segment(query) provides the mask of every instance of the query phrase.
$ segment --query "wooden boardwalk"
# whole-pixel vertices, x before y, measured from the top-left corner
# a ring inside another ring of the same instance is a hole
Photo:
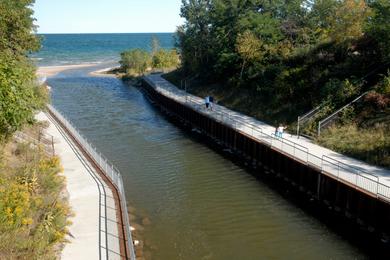
[[[304,138],[299,138],[295,135],[285,134],[282,139],[274,136],[275,127],[222,106],[215,104],[212,110],[205,108],[204,99],[187,93],[179,89],[174,85],[162,78],[160,74],[152,74],[143,78],[159,93],[160,93],[203,114],[232,128],[260,142],[264,143],[274,149],[289,156],[302,163],[310,166],[329,176],[370,195],[384,200],[390,202],[390,171],[386,169],[374,166],[338,153],[315,144]]]

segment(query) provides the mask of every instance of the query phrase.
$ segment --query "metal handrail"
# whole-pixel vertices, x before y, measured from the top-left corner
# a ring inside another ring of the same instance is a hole
[[[268,145],[274,149],[280,150],[286,153],[294,156],[294,158],[298,159],[317,168],[322,172],[325,172],[351,184],[357,188],[363,189],[378,197],[380,196],[390,200],[390,187],[380,182],[379,177],[361,169],[357,168],[325,155],[319,156],[310,153],[309,148],[296,143],[285,138],[277,137],[273,134],[265,133],[261,127],[233,117],[232,114],[221,111],[213,110],[213,113],[221,115],[221,121],[225,123],[222,116],[226,116],[227,120],[231,121],[234,129],[241,131],[237,126],[239,124],[248,126],[252,131],[252,137]],[[208,113],[196,107],[204,103],[198,98],[184,93],[189,96],[182,100],[180,100],[178,93],[183,94],[182,90],[176,89],[171,90],[167,87],[161,87],[160,84],[154,82],[147,77],[143,77],[147,82],[159,92],[165,92],[172,98],[193,108],[194,108],[204,114]],[[255,132],[260,133],[264,138],[259,138],[253,134]],[[293,148],[288,151],[286,147]],[[191,103],[195,104],[197,106],[191,106]],[[332,167],[326,166],[330,164],[334,166]],[[297,151],[303,153],[298,155]],[[350,174],[353,174],[353,178],[351,178]],[[365,180],[365,183],[364,183],[360,180]]]
[[[326,126],[335,119],[335,118],[339,113],[359,100],[366,95],[366,94],[370,92],[369,91],[365,92],[356,98],[352,101],[347,104],[333,113],[329,116],[322,120],[318,123],[318,133],[317,131],[318,136],[320,136],[322,128]]]
[[[54,141],[54,137],[46,133],[44,134],[52,139],[48,139],[44,137],[37,139],[36,138],[19,131],[14,134],[14,137],[18,139],[23,141],[27,141],[32,143],[37,146],[42,145],[44,148],[44,152],[49,156],[55,156]]]
[[[117,189],[120,197],[120,201],[122,209],[122,214],[124,218],[124,222],[125,230],[127,237],[127,245],[130,255],[130,260],[134,260],[136,259],[132,236],[130,228],[130,223],[128,215],[128,210],[127,206],[126,201],[125,191],[123,183],[122,176],[117,168],[111,164],[107,158],[99,152],[97,150],[92,144],[90,144],[86,138],[82,136],[75,126],[70,121],[51,105],[47,105],[48,110],[57,117],[60,121],[71,133],[82,146],[85,150],[98,165],[105,174]]]
[[[302,116],[298,116],[297,121],[297,137],[299,138],[300,135],[301,125],[306,123],[307,122],[312,118],[318,114],[323,106],[324,105],[320,105],[308,112]]]

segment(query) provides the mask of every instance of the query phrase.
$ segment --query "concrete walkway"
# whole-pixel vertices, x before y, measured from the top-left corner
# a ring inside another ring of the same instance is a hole
[[[109,187],[99,175],[91,164],[84,156],[72,140],[53,118],[44,113],[39,113],[36,118],[40,121],[48,121],[50,124],[46,131],[54,137],[56,155],[60,157],[64,170],[63,174],[66,178],[66,187],[69,194],[69,202],[75,216],[70,218],[73,224],[69,227],[70,233],[68,239],[70,242],[66,244],[61,254],[61,258],[70,260],[81,259],[123,259],[120,255],[120,241],[117,222],[116,208],[111,189]]]
[[[205,110],[204,99],[187,93],[179,89],[174,85],[162,78],[160,74],[153,74],[145,77],[145,80],[160,93],[192,108],[243,133],[280,151],[287,154],[295,159],[319,169],[324,173],[332,175],[339,180],[364,191],[374,196],[390,201],[390,171],[384,168],[376,167],[325,148],[315,144],[309,140],[302,137],[298,139],[296,135],[285,134],[283,138],[274,137],[275,127],[264,123],[253,118],[231,110],[219,105],[214,105],[213,110]]]

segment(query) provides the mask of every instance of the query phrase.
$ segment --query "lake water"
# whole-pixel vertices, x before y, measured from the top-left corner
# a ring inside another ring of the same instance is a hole
[[[90,68],[81,70],[64,72],[48,80],[53,90],[52,96],[53,104],[73,122],[79,129],[122,173],[125,184],[128,203],[132,208],[132,223],[137,225],[138,235],[144,243],[144,252],[149,258],[173,260],[178,259],[351,259],[362,259],[366,257],[358,249],[330,230],[325,225],[285,199],[278,193],[254,177],[245,170],[211,149],[204,144],[167,121],[148,101],[137,88],[123,84],[119,79],[106,77],[98,78],[89,76],[89,72],[98,68]],[[59,60],[71,62],[72,59],[61,58],[61,48],[55,50],[56,55],[52,61],[49,54],[52,47],[46,47],[46,54],[38,54],[37,57],[44,57],[45,64],[55,64]],[[120,51],[121,47],[115,47],[115,51],[106,49],[107,56],[101,53],[101,57],[92,60],[80,58],[80,62],[103,61],[111,61]],[[149,36],[143,36],[132,45],[142,44],[147,49]],[[87,34],[86,39],[79,40],[84,44],[89,41],[99,42],[99,36],[94,40]],[[81,53],[89,53],[84,50],[77,50]],[[116,45],[114,41],[106,46]],[[105,67],[104,63],[97,67]]]
[[[138,33],[136,34],[53,34],[39,35],[42,39],[42,48],[40,52],[31,55],[36,62],[38,66],[59,65],[64,65],[90,63],[112,62],[120,60],[120,53],[126,50],[134,48],[139,48],[147,50],[151,50],[151,39],[155,36],[159,41],[162,48],[174,48],[174,35],[171,33],[158,33],[154,34],[148,33]]]

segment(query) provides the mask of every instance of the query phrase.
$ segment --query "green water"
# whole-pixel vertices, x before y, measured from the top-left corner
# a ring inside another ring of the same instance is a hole
[[[64,73],[49,81],[53,89],[53,102],[56,107],[70,118],[87,138],[120,169],[123,175],[129,204],[132,208],[132,218],[137,227],[137,237],[142,240],[144,256],[154,259],[351,259],[361,259],[365,257],[358,249],[330,230],[319,221],[284,199],[276,192],[241,168],[171,124],[154,109],[138,89],[126,85],[114,78],[95,78],[87,76],[87,71]]]

